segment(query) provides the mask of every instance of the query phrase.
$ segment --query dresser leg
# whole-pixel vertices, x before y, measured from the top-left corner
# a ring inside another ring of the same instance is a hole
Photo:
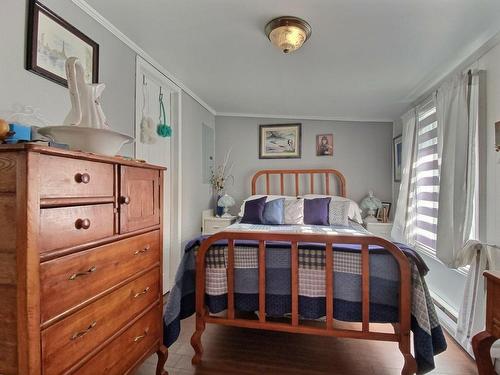
[[[164,368],[166,362],[168,357],[168,348],[163,345],[161,345],[157,352],[158,358],[157,366],[156,371],[156,375],[168,375],[168,373]]]
[[[496,338],[486,331],[484,331],[475,335],[472,339],[472,345],[475,357],[479,375],[495,375],[496,373],[494,369],[490,353],[491,347],[496,340]]]

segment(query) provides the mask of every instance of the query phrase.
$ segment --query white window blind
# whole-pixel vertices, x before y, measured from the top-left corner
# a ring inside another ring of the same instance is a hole
[[[438,137],[436,109],[433,99],[425,104],[419,107],[418,112],[416,161],[413,169],[414,173],[411,183],[415,184],[413,191],[416,196],[410,197],[414,199],[413,206],[416,211],[415,217],[416,222],[415,237],[417,244],[434,253],[436,248],[436,241],[438,213],[439,183]]]

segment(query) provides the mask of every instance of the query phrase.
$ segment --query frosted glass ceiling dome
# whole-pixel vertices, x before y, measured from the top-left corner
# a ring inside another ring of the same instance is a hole
[[[300,48],[310,37],[312,30],[310,25],[305,21],[296,17],[287,16],[283,17],[279,17],[272,20],[266,25],[265,30],[267,36],[273,45],[274,45],[286,54],[294,51]]]

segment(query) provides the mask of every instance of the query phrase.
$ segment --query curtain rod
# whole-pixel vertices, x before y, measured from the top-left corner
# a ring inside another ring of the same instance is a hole
[[[427,101],[430,101],[433,95],[437,95],[438,91],[439,91],[439,87],[430,92],[430,93],[421,100],[420,101],[415,103],[411,106],[409,110],[415,109],[422,105],[426,104]],[[474,76],[478,76],[482,70],[478,69],[474,69],[470,68],[468,70],[467,68],[468,82],[469,87],[472,83],[472,77]],[[463,69],[462,73],[463,75],[465,71]],[[446,81],[448,80],[444,80],[441,84]],[[500,249],[500,246],[496,246],[499,247]]]
[[[481,243],[482,246],[486,246],[498,249],[500,249],[500,245],[491,244],[485,243]]]

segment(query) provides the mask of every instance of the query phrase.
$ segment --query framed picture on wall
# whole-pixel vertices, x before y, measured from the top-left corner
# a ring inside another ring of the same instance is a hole
[[[36,0],[29,0],[29,6],[26,62],[26,69],[57,83],[67,87],[65,64],[67,57],[77,57],[83,66],[85,73],[85,82],[90,83],[98,83],[99,45],[66,21]]]
[[[333,156],[333,134],[321,134],[316,136],[316,155],[319,156]]]
[[[301,123],[296,124],[261,125],[259,126],[259,159],[265,159],[292,158],[301,158]]]
[[[396,137],[393,140],[393,160],[394,166],[393,164],[394,181],[397,182],[401,182],[401,174],[402,152],[402,137],[401,135]]]

